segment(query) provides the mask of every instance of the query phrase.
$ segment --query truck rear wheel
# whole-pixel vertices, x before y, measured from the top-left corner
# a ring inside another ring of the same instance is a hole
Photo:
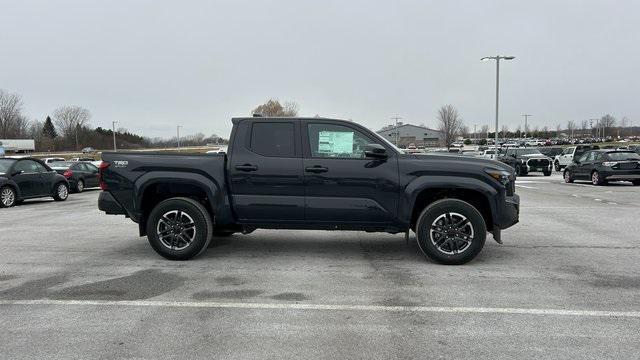
[[[469,203],[456,199],[443,199],[432,203],[424,209],[418,219],[416,228],[417,232],[417,242],[422,252],[431,259],[441,264],[456,265],[467,263],[477,256],[484,246],[487,231],[484,219],[479,211]]]
[[[198,255],[206,250],[212,238],[213,227],[210,215],[204,206],[193,199],[181,197],[175,197],[163,201],[156,205],[149,216],[147,223],[147,236],[150,244],[157,253],[170,260],[187,260]]]

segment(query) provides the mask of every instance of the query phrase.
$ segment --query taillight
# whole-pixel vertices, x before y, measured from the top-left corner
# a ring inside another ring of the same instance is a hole
[[[98,175],[99,183],[101,190],[107,190],[108,188],[107,184],[103,181],[104,172],[110,165],[108,162],[102,161],[99,166],[99,171]]]
[[[69,169],[67,169],[63,174],[64,177],[68,179],[72,177],[73,176],[73,172]]]

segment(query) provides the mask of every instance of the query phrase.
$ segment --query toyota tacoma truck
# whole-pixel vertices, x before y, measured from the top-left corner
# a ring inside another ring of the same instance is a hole
[[[445,264],[463,264],[473,259],[483,248],[488,231],[501,244],[501,230],[517,224],[519,215],[519,197],[514,192],[515,170],[502,162],[465,157],[407,154],[367,128],[350,121],[320,118],[282,118],[247,117],[234,119],[227,154],[193,154],[125,152],[104,152],[100,169],[99,209],[108,214],[124,215],[139,224],[139,236],[146,236],[153,249],[167,259],[186,260],[204,252],[213,238],[239,233],[247,234],[257,229],[354,230],[372,232],[404,233],[407,238],[411,229],[415,234],[420,250],[434,261]]]

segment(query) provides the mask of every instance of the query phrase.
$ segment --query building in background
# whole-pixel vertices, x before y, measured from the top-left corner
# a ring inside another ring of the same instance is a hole
[[[442,146],[442,134],[437,130],[431,129],[426,127],[409,124],[404,124],[399,122],[397,127],[394,125],[389,125],[376,132],[386,139],[395,144],[398,139],[398,146],[405,147],[412,143],[416,146],[433,147]]]

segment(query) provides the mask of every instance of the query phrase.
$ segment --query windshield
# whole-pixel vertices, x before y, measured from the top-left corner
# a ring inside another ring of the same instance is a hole
[[[6,173],[10,170],[9,169],[13,164],[16,160],[10,159],[0,159],[0,173]]]
[[[607,156],[610,160],[615,161],[636,160],[640,160],[640,155],[634,152],[612,152],[607,154]]]

